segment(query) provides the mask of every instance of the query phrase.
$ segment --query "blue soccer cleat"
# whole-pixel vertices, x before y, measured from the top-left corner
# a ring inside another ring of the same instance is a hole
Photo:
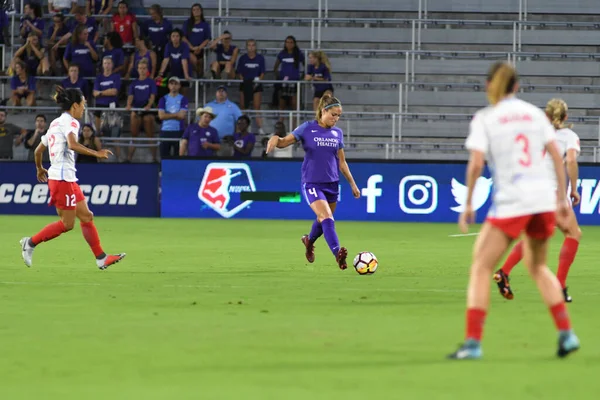
[[[564,331],[559,334],[558,350],[557,353],[558,357],[564,358],[569,354],[576,351],[580,348],[580,342],[577,336],[571,331]]]
[[[467,339],[461,346],[457,351],[447,356],[448,359],[464,360],[467,359],[480,359],[483,355],[480,342],[476,340],[472,339]]]

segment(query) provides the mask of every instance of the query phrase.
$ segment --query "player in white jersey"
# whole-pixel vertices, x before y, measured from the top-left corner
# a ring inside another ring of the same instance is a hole
[[[561,158],[565,160],[566,168],[570,186],[570,198],[573,206],[579,205],[580,197],[577,191],[578,169],[577,159],[580,153],[580,144],[579,137],[565,123],[568,117],[568,106],[562,99],[552,99],[546,104],[545,113],[556,130],[555,138]],[[564,223],[556,225],[562,231],[565,237],[559,256],[559,264],[557,272],[557,277],[562,288],[565,301],[570,303],[572,299],[568,293],[566,281],[569,270],[575,259],[581,237],[581,232],[574,211],[570,207],[568,219]],[[509,300],[513,299],[514,295],[509,280],[509,274],[523,257],[523,243],[519,242],[512,250],[501,269],[493,275],[502,296]],[[549,158],[546,158],[547,169],[553,170],[554,166]],[[554,187],[557,188],[557,182]]]
[[[55,238],[64,233],[73,229],[76,217],[80,220],[83,235],[95,256],[97,267],[103,270],[124,258],[126,254],[108,255],[101,248],[99,236],[93,221],[93,214],[89,209],[84,196],[77,182],[75,163],[75,153],[106,159],[112,153],[105,149],[97,151],[87,148],[78,142],[78,137],[80,124],[78,120],[84,113],[86,100],[82,93],[79,89],[65,89],[58,87],[54,99],[61,107],[64,113],[52,122],[46,134],[42,137],[42,141],[35,151],[35,159],[38,182],[48,182],[50,193],[50,205],[55,205],[60,220],[48,225],[35,235],[21,239],[22,255],[26,266],[31,267],[34,248],[41,243]],[[49,151],[51,165],[49,170],[44,169],[42,162],[42,156],[47,149]]]
[[[494,268],[513,240],[525,233],[524,244],[526,265],[554,319],[559,335],[557,356],[563,357],[579,348],[579,340],[571,329],[570,320],[558,281],[546,265],[548,240],[552,236],[556,218],[562,221],[568,216],[565,176],[560,155],[556,146],[554,129],[542,111],[531,104],[514,97],[519,83],[515,69],[509,63],[497,62],[490,69],[487,80],[487,94],[490,106],[476,113],[471,124],[466,146],[470,153],[466,174],[467,194],[465,209],[459,220],[460,230],[466,233],[475,216],[472,203],[475,184],[483,169],[486,159],[493,173],[494,186],[493,203],[474,246],[467,300],[465,343],[456,351],[448,356],[453,359],[476,359],[482,357],[481,340],[490,297],[489,277],[493,274]],[[545,150],[553,162],[554,174],[547,169],[543,159]],[[554,184],[556,177],[558,186],[558,193]]]

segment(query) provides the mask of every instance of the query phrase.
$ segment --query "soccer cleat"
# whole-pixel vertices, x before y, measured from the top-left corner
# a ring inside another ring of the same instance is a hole
[[[572,302],[572,298],[568,293],[568,288],[566,287],[564,288],[563,289],[563,294],[565,302],[570,303]]]
[[[509,277],[500,269],[495,272],[493,278],[497,285],[499,289],[500,293],[505,299],[510,300],[514,299],[514,295],[511,289],[509,281]]]
[[[108,255],[102,259],[101,260],[97,260],[97,265],[100,270],[104,270],[110,266],[117,263],[123,259],[126,255],[126,253],[120,253],[122,254],[112,255]]]
[[[336,260],[338,263],[339,267],[341,270],[345,270],[347,268],[347,264],[346,260],[348,253],[347,249],[343,247],[341,247],[338,251],[336,258]]]
[[[557,356],[563,358],[569,354],[579,349],[580,348],[580,344],[579,340],[575,334],[571,331],[563,331],[565,332],[560,332],[559,337]]]
[[[467,359],[480,359],[483,355],[480,342],[476,340],[472,339],[467,339],[459,348],[457,351],[447,356],[448,359],[464,360]]]
[[[22,257],[26,266],[31,268],[32,264],[32,257],[34,249],[34,247],[29,246],[29,237],[25,237],[20,240],[20,242],[22,249]]]
[[[301,239],[302,243],[304,244],[306,249],[305,256],[309,263],[313,263],[315,260],[314,247],[314,243],[310,241],[310,239],[308,235],[304,235]]]

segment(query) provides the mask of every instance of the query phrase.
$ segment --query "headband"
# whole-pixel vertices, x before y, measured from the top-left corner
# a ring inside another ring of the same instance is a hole
[[[324,107],[325,110],[333,107],[340,106],[342,105],[339,103],[334,103],[329,105],[328,105]]]

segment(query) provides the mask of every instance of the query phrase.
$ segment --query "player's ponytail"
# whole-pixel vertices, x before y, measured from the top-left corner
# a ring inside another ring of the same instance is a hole
[[[341,106],[341,102],[335,97],[328,93],[325,93],[320,99],[317,109],[316,116],[316,121],[320,121],[324,110],[325,110],[330,107],[339,106]]]
[[[557,98],[552,98],[547,104],[545,108],[545,112],[547,116],[550,120],[555,129],[572,128],[572,124],[567,125],[564,123],[567,117],[568,107],[565,101],[561,99]]]
[[[56,92],[52,97],[55,102],[59,105],[63,111],[69,111],[73,105],[81,103],[84,97],[80,89],[76,88],[70,88],[66,89],[60,86],[56,86]]]
[[[490,104],[495,105],[508,94],[512,93],[515,89],[518,79],[517,73],[513,66],[506,62],[497,62],[489,69],[487,80],[488,84],[487,91],[487,97]]]

